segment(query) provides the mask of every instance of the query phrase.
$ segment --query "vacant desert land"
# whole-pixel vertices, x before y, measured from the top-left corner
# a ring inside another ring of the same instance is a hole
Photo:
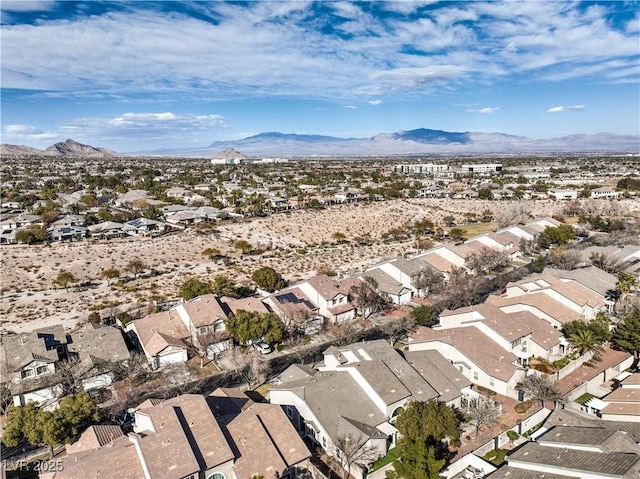
[[[292,282],[305,279],[313,275],[319,266],[326,265],[342,274],[355,273],[386,259],[415,251],[413,241],[387,243],[381,240],[382,235],[390,230],[426,217],[440,225],[444,216],[452,215],[462,222],[466,212],[482,213],[486,208],[494,212],[509,207],[509,202],[467,200],[411,199],[334,206],[324,210],[300,210],[237,222],[218,224],[214,233],[203,235],[191,230],[182,231],[153,239],[133,239],[100,243],[88,242],[29,247],[25,246],[9,246],[0,249],[3,267],[0,311],[5,329],[23,330],[63,321],[68,326],[85,319],[89,313],[88,307],[98,304],[109,305],[101,314],[112,314],[114,309],[125,310],[137,305],[141,307],[156,299],[171,299],[178,297],[178,286],[191,275],[210,280],[215,274],[226,274],[237,283],[248,283],[251,273],[263,265],[271,266]],[[136,279],[127,283],[127,290],[99,279],[101,271],[111,268],[119,269],[125,275],[124,268],[131,259],[141,259],[149,270],[156,270],[158,275]],[[62,269],[72,272],[80,282],[96,282],[100,285],[82,291],[52,290],[52,281]],[[562,203],[550,201],[526,202],[534,217],[549,216],[562,210]],[[233,242],[241,238],[267,251],[259,256],[243,256],[233,249]],[[228,265],[205,258],[200,253],[207,247],[216,248],[232,259]],[[333,236],[337,232],[343,233],[348,241],[337,245]],[[358,237],[370,240],[370,244],[357,244],[351,240]],[[480,226],[486,230],[497,227],[493,224]],[[474,232],[478,232],[478,225],[472,225]]]

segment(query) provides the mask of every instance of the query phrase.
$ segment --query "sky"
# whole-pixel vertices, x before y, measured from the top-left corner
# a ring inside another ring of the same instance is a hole
[[[269,131],[362,138],[384,133],[423,128],[457,131],[499,132],[541,139],[576,134],[640,134],[640,1],[571,2],[567,1],[445,2],[423,1],[220,1],[1,1],[1,142],[44,148],[67,138],[124,153],[165,148],[199,148],[220,140],[233,140]]]

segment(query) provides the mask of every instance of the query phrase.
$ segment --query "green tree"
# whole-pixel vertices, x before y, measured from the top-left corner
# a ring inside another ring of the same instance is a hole
[[[587,353],[592,353],[594,359],[601,360],[601,355],[605,349],[602,344],[602,343],[593,331],[587,328],[585,329],[580,329],[573,333],[567,339],[573,350],[574,350],[581,356]]]
[[[68,291],[69,285],[78,281],[75,276],[70,272],[65,270],[61,270],[53,281],[54,286],[58,285],[59,286],[64,287]]]
[[[17,231],[15,235],[16,242],[20,243],[29,244],[40,243],[48,241],[48,233],[45,227],[33,225],[24,230]]]
[[[118,269],[112,268],[108,269],[101,272],[100,277],[104,279],[107,279],[109,285],[110,283],[111,285],[111,280],[120,278],[120,272]]]
[[[640,356],[640,308],[636,307],[621,322],[617,324],[613,332],[611,342],[615,348],[624,350],[634,355],[636,361]]]
[[[616,290],[620,292],[622,298],[625,299],[632,289],[636,284],[636,279],[634,275],[630,273],[620,272],[618,276],[616,284]]]
[[[281,289],[285,287],[286,283],[282,276],[274,269],[268,266],[264,266],[253,272],[252,279],[260,288],[269,292],[273,292]]]
[[[235,314],[230,314],[227,324],[227,329],[237,342],[243,344],[263,338],[267,342],[271,343],[280,341],[283,336],[283,325],[278,316],[273,313],[260,313],[251,311],[237,310]]]
[[[225,275],[221,274],[214,276],[211,287],[213,293],[220,297],[225,296],[237,298],[238,296],[239,298],[238,289],[232,281]]]
[[[490,188],[480,188],[478,191],[478,199],[492,200],[493,196]]]
[[[541,248],[548,248],[554,245],[560,245],[565,244],[575,238],[575,231],[572,226],[565,224],[561,224],[556,227],[550,226],[546,226],[544,230],[538,237],[538,243]]]
[[[397,443],[397,448],[399,459],[393,462],[395,474],[404,479],[437,479],[441,470],[446,464],[449,453],[445,440],[457,441],[460,436],[460,419],[457,413],[450,407],[444,404],[433,401],[414,401],[398,414],[395,425],[401,435]]]
[[[180,287],[180,293],[183,299],[188,300],[201,296],[212,293],[211,283],[207,281],[203,281],[196,277],[191,277],[184,281]]]
[[[460,241],[464,240],[467,231],[461,228],[455,227],[449,230],[449,236],[452,240],[456,241]]]
[[[209,247],[205,249],[201,252],[201,256],[211,259],[220,255],[221,254],[220,250],[216,248]]]
[[[422,305],[413,309],[409,314],[414,320],[417,325],[430,327],[438,322],[438,316],[439,314],[437,308],[432,306]]]

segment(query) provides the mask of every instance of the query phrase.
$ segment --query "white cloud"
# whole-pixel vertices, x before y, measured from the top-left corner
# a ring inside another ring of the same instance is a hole
[[[465,110],[470,113],[487,114],[487,115],[499,110],[501,108],[497,107],[484,107],[486,108],[476,109],[471,109]]]
[[[12,124],[3,126],[3,141],[15,142],[16,141],[40,141],[58,138],[56,133],[42,131],[41,129],[28,125]]]
[[[374,106],[377,106],[383,103],[383,101],[381,100],[370,100],[369,103],[370,104]]]
[[[143,141],[154,140],[163,142],[168,141],[198,144],[203,141],[209,141],[217,130],[228,128],[222,116],[214,115],[175,114],[171,112],[153,113],[136,113],[128,112],[114,118],[91,117],[87,118],[78,118],[60,127],[60,132],[65,136],[71,136],[75,139],[109,141],[120,141],[133,137]]]
[[[548,113],[556,113],[566,111],[581,111],[586,109],[586,105],[571,105],[567,106],[558,106],[552,107],[547,110]]]
[[[0,6],[1,11],[19,12],[40,11],[49,10],[54,6],[55,2],[52,0],[18,0],[20,1],[3,0]]]
[[[353,105],[346,105],[342,107],[345,109],[350,109],[354,110],[358,108],[357,107]]]

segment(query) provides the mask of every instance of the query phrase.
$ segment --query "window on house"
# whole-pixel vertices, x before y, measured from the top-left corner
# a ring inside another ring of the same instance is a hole
[[[291,407],[287,406],[285,408],[286,413],[289,418],[293,419],[293,411]]]
[[[214,324],[214,331],[220,331],[225,330],[225,323],[221,321]]]
[[[463,373],[464,371],[464,367],[461,365],[458,366],[460,372]]]
[[[48,367],[47,365],[43,365],[36,368],[36,375],[40,375],[45,373],[48,372]]]
[[[207,479],[226,479],[226,477],[223,473],[219,472],[214,472],[214,473],[208,476],[207,475]]]
[[[323,436],[322,438],[322,442],[323,446],[324,447],[326,448],[327,446],[326,437]]]
[[[489,385],[492,387],[496,386],[495,385],[495,379],[492,377],[490,377],[489,380]]]
[[[477,371],[474,371],[473,374],[473,378],[474,380],[478,380],[479,379],[479,375]]]
[[[22,378],[26,378],[34,376],[34,370],[32,369],[26,369],[21,372],[21,376]]]
[[[208,326],[203,326],[198,329],[199,334],[204,334],[208,333]]]

